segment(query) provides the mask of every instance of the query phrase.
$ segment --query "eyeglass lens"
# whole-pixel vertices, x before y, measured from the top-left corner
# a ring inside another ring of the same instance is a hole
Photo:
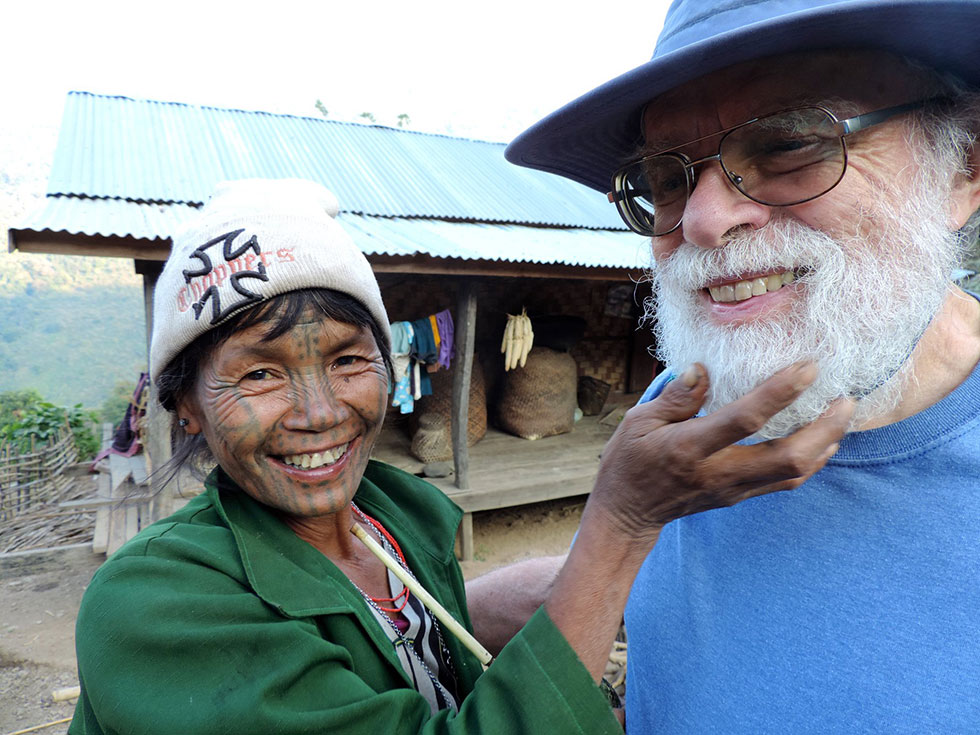
[[[747,197],[769,206],[786,206],[800,203],[824,194],[835,186],[843,175],[846,160],[844,147],[834,117],[820,108],[803,108],[768,116],[731,130],[722,139],[719,146],[721,164],[730,182]],[[690,191],[696,182],[696,175],[688,171],[692,168],[682,156],[669,153],[641,160],[626,170],[622,179],[624,202],[638,225],[648,234],[661,235],[673,230],[681,221]]]

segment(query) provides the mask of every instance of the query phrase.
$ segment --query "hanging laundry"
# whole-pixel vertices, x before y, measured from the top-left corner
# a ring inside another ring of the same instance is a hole
[[[444,368],[448,369],[454,356],[454,323],[449,308],[434,315],[434,319],[437,326],[437,331],[440,339],[438,359],[438,364]]]
[[[418,377],[415,386],[415,394],[417,398],[432,393],[431,384],[427,371],[421,368],[422,365],[436,364],[438,357],[438,352],[432,327],[432,322],[428,316],[421,319],[413,320],[414,336],[410,356],[414,362],[413,367],[418,368],[412,372]]]
[[[437,355],[438,355],[440,347],[440,334],[438,328],[436,317],[435,315],[430,315],[428,318],[430,322],[430,327],[432,331],[434,343]]]
[[[431,322],[429,316],[421,319],[413,320],[412,325],[414,329],[414,339],[412,343],[411,355],[413,359],[421,363],[428,364],[437,362],[438,352],[436,345]]]
[[[393,392],[392,405],[398,407],[402,414],[412,413],[414,409],[414,398],[411,373],[412,362],[410,356],[414,334],[412,323],[405,321],[391,323],[392,345],[393,380]]]

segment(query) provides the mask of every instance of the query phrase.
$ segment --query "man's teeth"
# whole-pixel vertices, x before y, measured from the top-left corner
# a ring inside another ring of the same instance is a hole
[[[714,301],[723,303],[747,300],[752,297],[779,290],[782,286],[793,283],[795,276],[791,270],[780,274],[774,274],[767,276],[725,285],[709,287],[709,293]]]
[[[287,464],[306,469],[314,469],[334,463],[341,458],[348,448],[349,443],[322,452],[284,456],[283,461]]]

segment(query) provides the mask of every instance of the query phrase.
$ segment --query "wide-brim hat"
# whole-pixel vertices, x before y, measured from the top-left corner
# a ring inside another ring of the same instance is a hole
[[[792,52],[839,48],[878,49],[913,58],[935,69],[952,72],[971,85],[980,86],[980,0],[675,0],[669,9],[652,60],[583,95],[542,120],[517,137],[506,149],[506,158],[512,163],[558,174],[605,193],[610,190],[611,176],[634,156],[641,139],[640,116],[647,101],[701,76],[742,62]]]

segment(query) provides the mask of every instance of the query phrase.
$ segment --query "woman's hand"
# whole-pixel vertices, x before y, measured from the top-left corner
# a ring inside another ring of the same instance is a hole
[[[841,400],[819,419],[786,437],[745,446],[734,444],[760,430],[770,418],[794,401],[814,380],[818,371],[811,363],[798,363],[782,370],[740,399],[704,417],[692,419],[703,404],[710,383],[705,368],[697,363],[668,384],[658,398],[630,410],[605,448],[591,501],[616,521],[616,525],[636,538],[655,537],[660,528],[676,518],[714,508],[733,505],[748,498],[779,490],[796,488],[822,467],[834,453],[853,413],[853,403]]]
[[[665,524],[681,516],[733,504],[757,495],[798,487],[832,456],[847,427],[854,406],[848,401],[840,401],[818,420],[786,437],[745,447],[733,443],[758,432],[773,415],[793,402],[816,377],[816,368],[806,363],[785,368],[741,399],[705,417],[693,418],[703,403],[709,384],[704,366],[695,365],[665,387],[659,398],[631,409],[604,450],[596,484],[586,506],[577,538],[545,604],[547,612],[597,682],[602,675],[634,578]]]

